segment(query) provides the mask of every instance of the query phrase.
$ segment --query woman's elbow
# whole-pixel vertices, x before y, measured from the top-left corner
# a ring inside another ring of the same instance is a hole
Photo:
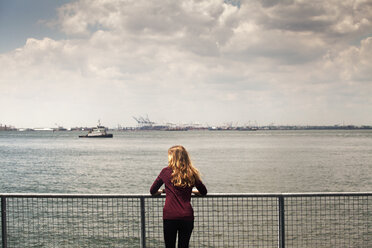
[[[206,188],[202,193],[201,191],[201,194],[202,196],[206,196],[208,192]]]
[[[207,189],[205,188],[201,189],[197,189],[196,193],[197,191],[197,195],[202,196],[206,196],[207,194]]]

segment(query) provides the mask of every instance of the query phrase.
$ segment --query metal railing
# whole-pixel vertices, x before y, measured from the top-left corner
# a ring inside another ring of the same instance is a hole
[[[193,197],[192,202],[195,213],[195,225],[189,247],[339,247],[372,247],[372,193],[306,193],[304,194],[213,194],[203,197]],[[164,196],[154,197],[147,195],[91,195],[59,194],[1,194],[1,231],[2,247],[9,247],[163,247],[162,210],[165,200]]]

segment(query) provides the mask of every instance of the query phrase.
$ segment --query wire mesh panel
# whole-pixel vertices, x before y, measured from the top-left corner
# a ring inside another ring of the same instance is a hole
[[[372,193],[348,194],[326,194],[306,194],[253,194],[239,195],[219,194],[192,198],[195,218],[194,228],[189,247],[277,247],[285,244],[285,247],[309,247],[366,248],[372,247]],[[142,247],[155,248],[164,246],[162,212],[165,196],[153,197],[146,195],[115,195],[63,195],[9,195],[3,194],[2,199],[6,199],[6,218],[2,218],[5,223],[7,247]]]
[[[153,248],[164,247],[163,228],[163,218],[162,220],[163,212],[163,208],[165,200],[165,197],[153,197],[151,198],[147,198],[145,202],[146,216],[145,214],[146,227],[145,225],[146,231],[146,248]]]
[[[354,247],[363,248],[372,247],[372,196],[355,196],[351,195],[345,196],[330,196],[324,195],[322,196],[311,196],[293,197],[287,196],[285,200],[286,232],[286,247],[327,247],[350,248]]]
[[[277,198],[259,197],[212,197],[195,197],[192,199],[195,217],[194,228],[190,243],[190,247],[278,247],[278,209]],[[165,198],[155,197],[146,199],[146,247],[160,247],[164,246],[162,212]]]
[[[195,226],[191,241],[192,247],[278,247],[278,207],[277,198],[265,197],[245,197],[220,197],[194,198],[193,202],[195,214]]]
[[[134,198],[7,198],[8,247],[140,247],[140,213],[139,200]]]
[[[5,200],[6,202],[6,198],[5,197],[1,197],[1,221],[0,226],[1,230],[0,235],[0,239],[2,242],[3,244],[3,234],[2,236],[3,228],[3,220],[6,218],[3,218],[3,214],[5,213],[5,209],[2,208],[6,207]]]

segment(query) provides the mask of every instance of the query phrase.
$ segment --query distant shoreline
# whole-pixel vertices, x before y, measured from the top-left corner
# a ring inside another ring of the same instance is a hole
[[[341,126],[335,125],[333,126],[253,126],[240,126],[234,127],[230,126],[212,127],[195,127],[191,126],[187,127],[160,127],[156,126],[136,127],[110,128],[107,130],[114,131],[198,131],[202,130],[211,131],[261,131],[280,130],[284,131],[286,130],[290,131],[295,130],[372,130],[372,126],[362,125],[364,126],[357,126],[353,125]],[[50,131],[54,132],[77,131],[84,132],[93,129],[86,127],[77,127],[68,129],[64,128],[52,129],[54,128],[17,128],[9,126],[0,127],[0,131],[21,131],[19,132],[28,131]]]

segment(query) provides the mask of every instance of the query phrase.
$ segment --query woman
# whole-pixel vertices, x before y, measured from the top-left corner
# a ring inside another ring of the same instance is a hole
[[[207,190],[204,184],[202,183],[199,171],[193,166],[186,150],[183,146],[173,146],[168,151],[168,166],[162,169],[159,175],[154,182],[150,189],[150,193],[153,195],[158,195],[165,192],[163,191],[158,191],[162,184],[165,184],[165,188],[166,198],[163,210],[163,223],[164,237],[166,248],[174,248],[175,246],[177,233],[178,231],[178,248],[188,248],[191,235],[194,225],[194,218],[193,209],[190,202],[192,192],[198,195],[207,195]],[[192,191],[194,185],[198,191]]]

